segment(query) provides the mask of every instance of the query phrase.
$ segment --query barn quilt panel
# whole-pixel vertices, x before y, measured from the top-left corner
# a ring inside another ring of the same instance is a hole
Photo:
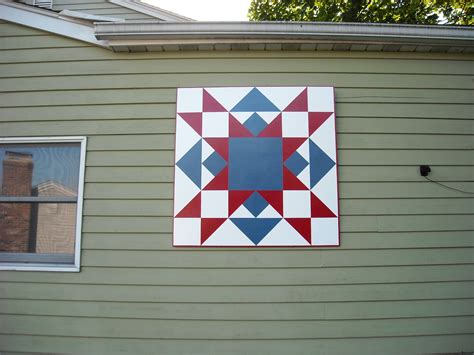
[[[292,247],[339,246],[339,224],[334,102],[333,87],[223,87],[219,88],[179,88],[177,95],[173,246],[269,247],[273,246]]]

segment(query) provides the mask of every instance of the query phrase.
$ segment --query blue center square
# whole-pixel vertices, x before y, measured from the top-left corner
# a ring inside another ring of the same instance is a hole
[[[282,190],[283,184],[283,168],[282,138],[229,138],[229,190]]]

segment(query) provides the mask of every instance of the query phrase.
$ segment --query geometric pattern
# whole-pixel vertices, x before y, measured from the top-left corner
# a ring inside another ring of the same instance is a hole
[[[222,88],[178,88],[177,97],[173,246],[229,247],[318,247],[339,245],[339,223],[334,103],[334,91],[332,87],[226,87]]]

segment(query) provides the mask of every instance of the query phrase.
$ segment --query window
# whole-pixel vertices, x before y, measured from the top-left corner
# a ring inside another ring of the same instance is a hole
[[[0,269],[7,270],[74,271],[79,271],[80,261],[82,203],[84,176],[86,137],[56,137],[54,138],[0,138]]]

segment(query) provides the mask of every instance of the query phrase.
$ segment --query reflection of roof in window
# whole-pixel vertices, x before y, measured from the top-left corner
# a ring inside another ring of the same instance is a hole
[[[49,180],[39,184],[33,188],[36,193],[37,191],[37,196],[62,196],[75,197],[77,196],[76,192],[57,182],[58,181]]]

